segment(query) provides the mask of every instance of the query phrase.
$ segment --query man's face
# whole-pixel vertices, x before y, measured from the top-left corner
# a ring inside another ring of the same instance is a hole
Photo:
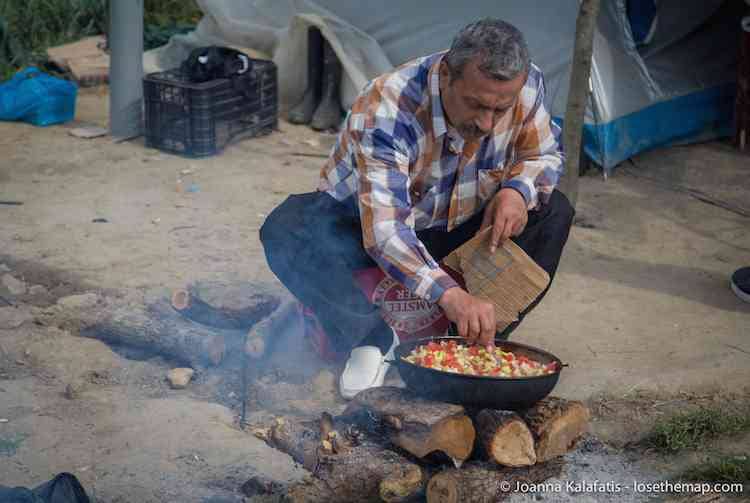
[[[509,81],[502,81],[485,76],[478,68],[478,57],[466,64],[460,77],[452,81],[447,63],[443,62],[440,68],[440,87],[442,104],[449,123],[456,129],[466,141],[478,140],[492,132],[495,125],[515,104],[518,96],[526,80],[526,73],[520,75]]]

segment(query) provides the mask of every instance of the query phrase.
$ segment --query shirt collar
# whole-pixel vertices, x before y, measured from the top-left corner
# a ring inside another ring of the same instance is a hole
[[[429,87],[433,126],[433,132],[436,139],[447,133],[447,123],[440,96],[439,68],[445,53],[442,53],[434,62],[429,71]]]

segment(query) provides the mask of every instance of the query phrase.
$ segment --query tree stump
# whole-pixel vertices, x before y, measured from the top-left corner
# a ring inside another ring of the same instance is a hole
[[[511,411],[494,410],[486,409],[479,413],[476,420],[476,425],[481,444],[488,458],[501,465],[511,467],[516,467],[533,465],[536,461],[536,456],[533,437],[528,427],[518,414]]]
[[[349,405],[343,415],[353,415],[364,409],[382,420],[389,428],[389,437],[392,443],[400,447],[418,458],[424,458],[431,453],[439,451],[451,457],[458,466],[469,457],[473,449],[476,434],[473,424],[462,406],[423,399],[404,389],[393,387],[380,387],[366,390],[358,394]]]
[[[573,449],[583,434],[587,432],[590,412],[580,401],[571,401],[554,397],[549,397],[542,400],[521,414],[535,439],[535,449],[537,463],[544,462],[559,456],[563,455]]]

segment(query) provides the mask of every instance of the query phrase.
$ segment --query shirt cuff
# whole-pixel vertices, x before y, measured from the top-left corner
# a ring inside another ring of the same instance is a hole
[[[502,188],[511,188],[519,192],[524,198],[528,210],[532,210],[536,208],[538,203],[538,194],[533,182],[522,177],[514,177],[504,183]]]
[[[421,278],[417,287],[414,292],[418,297],[432,303],[437,303],[445,291],[451,288],[461,286],[449,275],[439,267],[435,269],[428,269],[425,274],[420,274]]]

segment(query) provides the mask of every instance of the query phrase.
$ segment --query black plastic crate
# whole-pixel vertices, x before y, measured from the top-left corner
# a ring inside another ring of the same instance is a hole
[[[180,70],[174,70],[149,74],[144,79],[146,146],[189,157],[203,157],[218,154],[231,140],[267,134],[278,127],[278,93],[276,64],[269,61],[252,59],[252,69],[233,79],[218,79],[202,83],[190,83]]]

